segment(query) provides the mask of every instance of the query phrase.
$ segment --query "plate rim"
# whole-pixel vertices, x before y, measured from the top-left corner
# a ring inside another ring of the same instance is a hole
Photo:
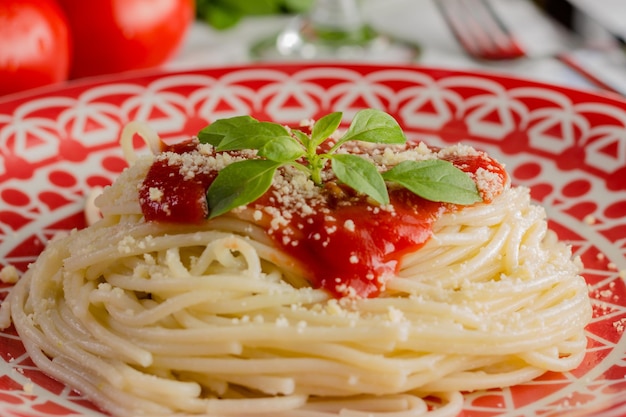
[[[52,88],[46,87],[41,89],[29,90],[29,93],[13,95],[6,100],[0,100],[0,113],[6,105],[15,104],[20,105],[30,100],[51,95],[94,86],[127,81],[150,79],[157,79],[165,76],[203,73],[215,71],[238,71],[246,69],[256,69],[275,68],[279,69],[292,68],[308,69],[324,67],[338,67],[350,69],[355,68],[400,69],[414,69],[420,71],[436,72],[440,71],[447,75],[460,75],[479,76],[494,80],[512,80],[516,82],[557,90],[566,94],[570,92],[583,95],[590,98],[596,97],[613,103],[617,103],[626,110],[626,99],[619,97],[615,97],[611,94],[600,94],[592,90],[573,88],[505,74],[494,73],[490,71],[472,71],[426,66],[387,65],[359,64],[347,65],[322,63],[308,64],[278,64],[272,63],[268,65],[241,65],[213,66],[200,68],[188,69],[128,72],[123,77],[115,76],[102,76],[79,80]]]
[[[569,95],[571,93],[610,101],[624,106],[626,111],[626,97],[610,91],[549,82],[493,69],[479,68],[467,68],[448,67],[441,65],[423,65],[419,63],[398,63],[388,64],[365,62],[352,62],[348,64],[326,61],[291,62],[285,61],[275,62],[267,61],[262,62],[219,65],[207,65],[182,68],[156,67],[74,79],[0,96],[0,110],[4,107],[13,104],[21,104],[30,100],[77,89],[114,83],[152,78],[156,79],[167,76],[227,71],[237,71],[255,69],[310,69],[326,67],[330,68],[363,69],[398,69],[424,71],[431,73],[444,73],[448,75],[456,75],[475,76],[495,80],[506,80],[510,82],[526,83],[535,86],[555,90]]]

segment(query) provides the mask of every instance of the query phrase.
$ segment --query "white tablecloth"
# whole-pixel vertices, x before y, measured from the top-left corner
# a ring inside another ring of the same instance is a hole
[[[587,50],[572,49],[575,37],[537,10],[529,0],[491,0],[503,21],[512,29],[527,51],[527,58],[503,62],[479,62],[470,58],[461,48],[444,21],[432,0],[365,0],[363,4],[366,20],[379,31],[421,45],[421,53],[416,62],[422,65],[458,69],[474,69],[509,74],[577,88],[599,90],[599,87],[554,57],[556,53],[571,52],[576,57],[583,57],[583,63],[595,72],[595,76],[614,78],[626,94],[626,68],[620,61],[612,69],[607,55]],[[184,45],[173,59],[165,66],[170,69],[190,69],[202,67],[252,63],[249,47],[262,38],[271,36],[285,26],[291,17],[285,16],[247,17],[232,29],[218,31],[202,23],[195,23],[189,32]]]

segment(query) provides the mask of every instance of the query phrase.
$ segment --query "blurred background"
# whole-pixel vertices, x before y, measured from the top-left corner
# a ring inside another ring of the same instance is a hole
[[[410,44],[416,50],[415,56],[379,57],[378,62],[412,62],[424,65],[452,68],[492,70],[569,86],[591,88],[626,95],[626,55],[623,48],[626,35],[626,0],[199,0],[198,0],[0,0],[0,96],[74,80],[158,67],[170,70],[234,64],[248,64],[267,59],[307,59],[307,50],[302,49],[292,56],[255,56],[254,45],[281,32],[289,48],[304,40],[298,36],[313,36],[304,21],[293,23],[298,17],[315,15],[324,22],[341,20],[340,24],[350,23],[359,29],[348,34],[370,41],[380,32],[392,39]],[[343,41],[359,42],[363,39],[349,39],[342,33]],[[333,60],[351,58],[343,52]],[[323,36],[337,36],[333,28]],[[507,49],[500,44],[507,41],[512,43]],[[355,55],[353,62],[364,57]]]
[[[193,24],[206,26],[210,30],[225,31],[235,26],[247,16],[282,15],[306,12],[312,4],[310,0],[56,0],[0,0],[0,96],[67,80],[159,66],[173,58],[179,51]]]

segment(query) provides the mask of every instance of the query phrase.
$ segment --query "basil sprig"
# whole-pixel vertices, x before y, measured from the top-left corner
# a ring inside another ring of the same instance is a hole
[[[201,130],[198,135],[200,142],[213,145],[217,151],[257,150],[257,158],[234,162],[221,170],[207,191],[209,218],[214,218],[239,206],[253,202],[265,193],[271,186],[275,172],[281,166],[290,165],[304,171],[315,184],[322,185],[322,172],[329,160],[331,168],[338,180],[360,193],[365,194],[380,204],[389,204],[389,196],[385,181],[393,182],[428,200],[466,205],[481,201],[476,185],[470,177],[449,162],[441,160],[407,161],[402,162],[386,172],[380,173],[375,164],[357,155],[336,152],[340,147],[348,142],[359,141],[383,144],[402,144],[406,142],[406,137],[395,119],[387,113],[372,108],[358,111],[346,131],[327,152],[318,151],[318,147],[332,135],[341,124],[342,112],[330,113],[315,122],[309,135],[299,130],[289,130],[280,124],[268,122],[261,122],[249,116],[240,116],[218,120]]]

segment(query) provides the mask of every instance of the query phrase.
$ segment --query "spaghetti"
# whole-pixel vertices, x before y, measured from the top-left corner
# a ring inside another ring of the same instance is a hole
[[[160,415],[385,416],[454,416],[462,409],[462,391],[509,386],[528,381],[546,372],[572,370],[582,361],[586,345],[584,328],[592,316],[586,285],[579,273],[580,264],[547,227],[544,209],[531,203],[527,188],[511,187],[501,166],[483,154],[463,145],[435,151],[422,144],[385,147],[364,144],[350,151],[383,167],[396,164],[405,159],[448,159],[467,169],[469,159],[488,161],[489,170],[482,165],[469,169],[484,202],[462,207],[442,203],[421,213],[419,223],[431,222],[423,237],[401,245],[399,235],[360,229],[412,222],[401,210],[402,203],[425,208],[400,191],[387,208],[345,190],[312,188],[294,167],[278,170],[269,197],[289,181],[282,200],[266,197],[218,217],[198,222],[146,220],[146,207],[161,202],[161,211],[173,210],[157,182],[146,182],[159,160],[206,188],[215,171],[237,160],[256,157],[250,152],[218,152],[193,140],[178,148],[165,148],[144,125],[130,124],[122,137],[131,165],[96,201],[103,218],[85,229],[53,241],[13,288],[2,309],[4,327],[12,320],[29,354],[42,371],[76,388],[101,407],[116,416]],[[135,157],[128,144],[138,130],[151,144],[156,156]],[[349,198],[369,214],[342,211],[341,198]],[[381,240],[394,249],[365,259]],[[323,223],[317,233],[309,227],[321,210]],[[359,237],[324,245],[340,234]],[[293,199],[298,190],[313,190],[303,200]],[[323,211],[318,200],[320,192],[328,196]],[[329,244],[332,255],[317,257]],[[300,214],[286,213],[295,204]],[[367,263],[369,270],[356,268]]]

